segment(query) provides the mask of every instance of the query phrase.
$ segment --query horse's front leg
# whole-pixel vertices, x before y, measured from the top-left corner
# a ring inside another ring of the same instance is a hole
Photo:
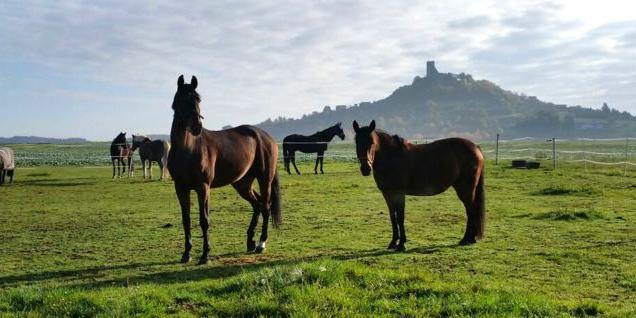
[[[383,195],[387,204],[391,221],[392,229],[392,239],[388,247],[390,249],[394,249],[400,251],[404,251],[405,249],[404,243],[406,242],[406,237],[403,224],[404,218],[405,194],[400,192],[383,192]]]
[[[112,178],[115,179],[116,171],[115,163],[115,159],[111,159],[112,164],[113,168],[113,174]]]
[[[152,179],[152,167],[151,169],[152,161],[150,160],[148,160],[148,165],[149,175],[149,179]]]
[[[391,223],[392,231],[392,238],[387,248],[390,249],[396,249],[399,238],[399,232],[397,223],[397,219],[396,210],[393,201],[393,197],[390,193],[386,192],[382,192],[385,199],[387,205]]]
[[[182,215],[182,221],[185,237],[184,252],[181,259],[181,263],[186,263],[191,260],[190,251],[192,247],[191,240],[191,234],[190,211],[190,190],[185,188],[181,187],[175,183],[175,188],[178,199],[180,204]]]
[[[209,227],[209,212],[208,208],[209,194],[209,187],[206,183],[197,190],[198,201],[199,205],[199,216],[200,224],[203,236],[203,250],[202,255],[198,263],[200,265],[207,264],[209,261],[209,253],[211,249],[209,241],[208,231]]]

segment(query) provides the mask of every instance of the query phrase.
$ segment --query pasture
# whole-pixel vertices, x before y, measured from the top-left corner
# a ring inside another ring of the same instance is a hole
[[[98,166],[107,161],[105,144],[94,143],[77,145],[24,145],[15,147],[19,163],[29,157],[31,169],[17,169],[15,184],[0,187],[0,314],[8,316],[202,316],[357,316],[382,315],[427,316],[636,316],[636,170],[624,174],[623,166],[586,168],[581,164],[563,164],[557,169],[519,170],[510,168],[507,160],[496,167],[490,159],[486,167],[487,220],[485,239],[472,246],[457,246],[465,226],[463,207],[452,190],[436,197],[406,197],[406,225],[409,241],[403,254],[386,250],[391,237],[387,208],[371,177],[362,177],[355,162],[335,156],[325,160],[325,175],[313,176],[313,161],[300,164],[302,176],[287,176],[279,163],[282,191],[283,229],[272,230],[265,254],[245,254],[245,235],[252,208],[230,187],[213,190],[210,203],[212,261],[210,265],[179,264],[183,243],[180,210],[171,181],[142,180],[138,164],[136,178],[111,180],[111,169]],[[199,256],[202,244],[196,215],[193,211],[193,255]],[[333,153],[352,150],[348,146],[336,145]],[[45,153],[67,159],[46,161]],[[77,152],[85,154],[78,161]]]

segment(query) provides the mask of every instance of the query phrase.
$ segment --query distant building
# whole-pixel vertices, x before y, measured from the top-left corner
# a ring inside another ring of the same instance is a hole
[[[427,61],[427,77],[432,77],[438,75],[439,73],[436,68],[435,66],[435,62],[433,61]]]

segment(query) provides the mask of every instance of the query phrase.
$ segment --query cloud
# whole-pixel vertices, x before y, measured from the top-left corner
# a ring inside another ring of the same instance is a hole
[[[142,122],[120,117],[102,116],[103,132],[95,132],[94,138],[110,137],[109,128],[124,123],[136,131],[167,132],[172,115],[169,107],[178,74],[197,75],[203,100],[202,110],[206,115],[206,127],[218,128],[226,124],[253,123],[278,115],[299,116],[327,105],[350,104],[383,98],[397,87],[410,83],[414,76],[425,74],[425,61],[435,59],[441,71],[464,72],[492,80],[505,88],[538,96],[544,100],[591,106],[603,101],[635,111],[634,94],[629,87],[634,82],[635,21],[611,21],[589,25],[585,16],[578,18],[563,13],[571,8],[554,1],[502,1],[486,0],[471,2],[452,0],[444,3],[408,1],[378,3],[370,1],[241,1],[193,1],[187,5],[171,1],[155,1],[152,5],[122,1],[106,2],[59,2],[45,3],[24,1],[0,3],[0,56],[3,65],[28,64],[28,73],[8,71],[7,78],[30,76],[35,78],[19,80],[21,92],[34,85],[72,121],[76,113],[62,109],[85,106],[87,114],[104,114],[116,104],[131,104],[127,109],[131,118],[150,116],[154,119]],[[0,135],[18,133],[21,121],[30,120],[16,115],[16,125],[0,129]],[[43,133],[71,135],[55,126],[43,127]],[[21,98],[14,93],[10,96],[26,103],[34,98]],[[0,86],[13,85],[0,79]],[[9,96],[0,92],[0,98]]]

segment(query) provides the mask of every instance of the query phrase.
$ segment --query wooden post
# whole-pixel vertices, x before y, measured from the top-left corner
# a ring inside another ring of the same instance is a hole
[[[495,157],[495,165],[498,165],[498,151],[499,139],[500,135],[498,132],[496,135],[496,140]]]
[[[626,137],[625,142],[625,157],[624,172],[624,176],[626,176],[627,172],[628,160],[629,162],[628,149],[629,137]]]
[[[556,150],[556,139],[554,136],[552,139],[553,157],[553,169],[556,170],[557,163]]]

